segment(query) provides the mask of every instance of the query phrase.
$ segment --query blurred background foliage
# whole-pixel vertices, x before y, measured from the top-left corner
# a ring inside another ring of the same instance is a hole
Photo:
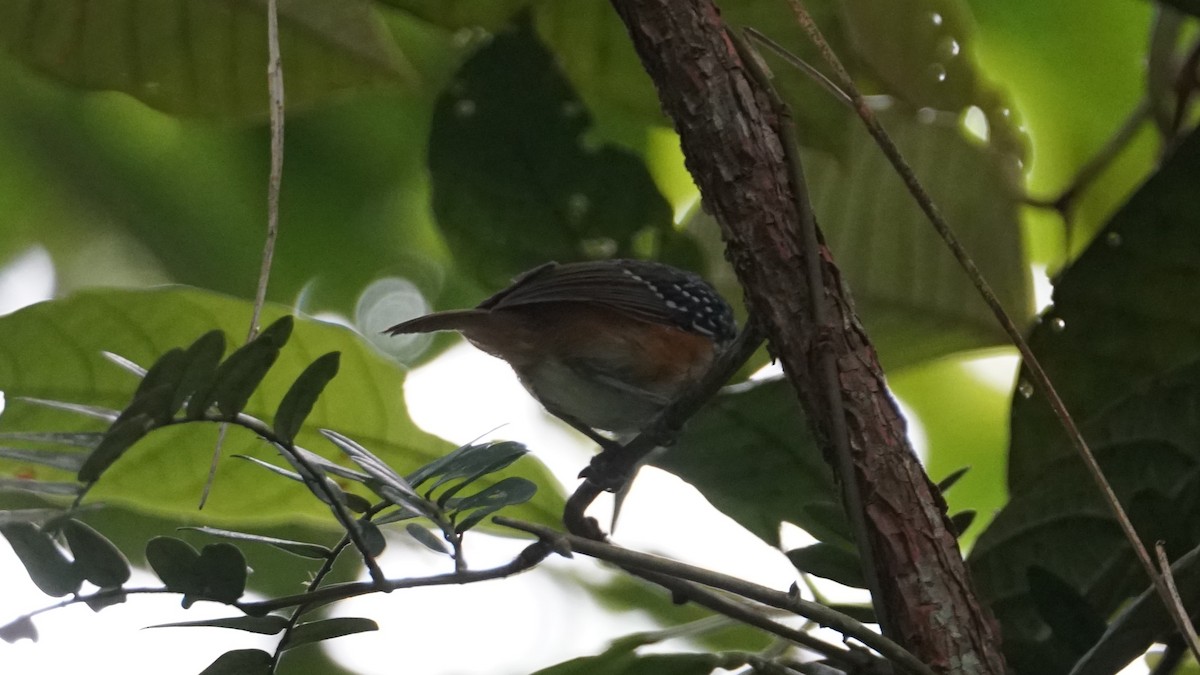
[[[703,213],[671,128],[613,10],[602,0],[280,0],[288,111],[280,238],[270,289],[271,301],[310,315],[339,315],[360,333],[312,324],[299,334],[361,355],[363,375],[336,392],[337,409],[313,424],[360,430],[386,458],[413,466],[450,446],[415,429],[399,401],[405,366],[431,359],[449,340],[397,345],[376,340],[379,328],[426,309],[471,306],[514,274],[543,261],[625,256],[656,258],[703,272],[736,304],[742,296],[724,263],[716,225]],[[820,0],[811,9],[1014,318],[1033,332],[1036,346],[1118,475],[1118,492],[1194,506],[1200,451],[1189,434],[1196,407],[1142,424],[1133,450],[1124,427],[1139,409],[1159,410],[1197,393],[1183,373],[1198,354],[1199,143],[1183,139],[1197,115],[1187,106],[1196,84],[1196,3],[1068,0]],[[26,394],[117,406],[133,382],[98,357],[101,348],[145,360],[216,325],[236,336],[249,315],[263,235],[269,158],[263,2],[12,0],[0,14],[0,266],[49,256],[57,301],[0,318],[0,387],[9,402],[0,431],[46,429],[56,417],[23,412],[13,398]],[[1076,657],[1038,617],[1026,570],[1034,560],[1064,579],[1104,618],[1143,586],[1034,394],[979,364],[1015,362],[999,330],[846,107],[772,51],[763,56],[795,114],[818,218],[899,396],[908,408],[934,480],[966,465],[973,468],[947,496],[952,509],[980,514],[964,541],[972,543],[1000,511],[972,558],[978,580],[1009,634],[1061,670]],[[841,542],[836,497],[784,387],[768,383],[723,394],[660,463],[700,488],[711,501],[772,544],[784,519],[828,541]],[[719,4],[731,25],[754,27],[811,64],[819,61],[781,0],[728,0]],[[164,518],[192,518],[195,476],[181,471],[152,496],[112,488],[126,502]],[[1034,287],[1043,270],[1062,279],[1053,313],[1038,323]],[[234,501],[219,515],[280,521],[288,507]],[[1192,508],[1174,533],[1172,550],[1185,551],[1200,541],[1200,512]],[[523,515],[550,520],[558,498],[552,479],[542,479],[546,494]],[[168,282],[195,288],[136,293],[83,289],[144,288]],[[1085,514],[1103,533],[1093,537],[1074,526]],[[754,457],[771,457],[772,471],[755,471]],[[305,363],[281,364],[285,379]],[[1064,532],[1085,540],[1063,547]]]

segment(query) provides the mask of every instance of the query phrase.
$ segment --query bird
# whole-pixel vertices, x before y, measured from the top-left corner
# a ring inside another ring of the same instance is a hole
[[[596,432],[603,431],[618,437],[630,437],[641,431],[667,406],[701,378],[736,337],[737,327],[730,305],[700,276],[662,263],[628,259],[563,263],[549,262],[518,275],[511,284],[471,309],[440,311],[404,321],[383,331],[391,335],[456,331],[481,350],[508,362],[527,391],[549,412],[609,450],[614,441]]]

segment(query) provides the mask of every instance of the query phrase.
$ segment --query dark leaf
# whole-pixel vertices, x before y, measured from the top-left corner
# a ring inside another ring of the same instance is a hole
[[[937,483],[937,486],[940,492],[945,493],[965,475],[969,471],[971,467],[967,466],[956,470],[951,473]]]
[[[113,543],[100,533],[83,522],[70,518],[61,527],[75,561],[75,565],[86,580],[101,588],[118,587],[124,584],[130,577],[130,566],[124,555]]]
[[[1085,655],[1077,661],[1071,671],[1071,675],[1115,675],[1140,656],[1165,634],[1174,631],[1174,624],[1155,588],[1151,584],[1110,623],[1104,633]],[[1200,593],[1200,546],[1173,562],[1171,569],[1178,590],[1182,598],[1196,598]]]
[[[183,529],[191,530],[219,537],[238,540],[258,542],[269,545],[297,556],[313,559],[323,559],[329,555],[331,551],[328,547],[317,544],[289,540],[266,536],[207,527],[184,527]]]
[[[610,255],[631,257],[638,234],[673,239],[671,208],[638,156],[615,146],[590,147],[584,139],[593,123],[590,115],[527,20],[513,29],[499,33],[465,63],[436,103],[428,150],[434,213],[459,268],[487,287],[501,288],[518,272],[551,260],[577,260],[589,254],[586,242],[599,240]]]
[[[428,529],[415,523],[411,523],[406,526],[406,530],[413,538],[426,547],[435,552],[449,555],[450,551],[445,540]]]
[[[292,649],[303,645],[353,634],[378,630],[378,625],[374,620],[366,618],[350,617],[339,617],[300,624],[290,633],[283,649]]]
[[[276,413],[274,421],[274,432],[281,442],[289,446],[302,427],[305,420],[311,412],[314,405],[326,386],[338,372],[341,352],[330,352],[318,358],[303,371],[285,395]]]
[[[372,557],[377,557],[382,554],[386,546],[386,539],[376,524],[370,521],[362,520],[358,520],[357,524],[368,554]]]
[[[810,546],[789,551],[785,554],[798,570],[835,581],[844,585],[857,588],[867,588],[863,579],[861,563],[857,555],[837,545],[820,542]]]
[[[201,550],[197,564],[204,580],[203,597],[228,604],[237,601],[244,593],[247,575],[246,561],[240,550],[231,544],[224,543],[208,544]]]
[[[147,628],[190,627],[215,627],[232,629],[267,635],[277,634],[286,628],[289,622],[286,617],[275,615],[268,615],[259,617],[244,616],[170,623],[147,626]]]
[[[1164,4],[1172,6],[1181,11],[1195,16],[1200,17],[1200,0],[1163,0]]]
[[[58,597],[77,592],[82,584],[83,578],[78,568],[66,557],[64,553],[48,534],[31,524],[22,522],[14,522],[0,525],[0,532],[8,541],[13,550],[38,588],[48,595]]]
[[[87,457],[87,453],[77,451],[45,450],[36,450],[17,448],[0,447],[0,457],[46,466],[74,473],[79,471]]]
[[[529,480],[518,477],[508,477],[473,495],[459,500],[454,506],[457,517],[472,509],[476,509],[456,524],[455,531],[461,533],[469,530],[489,515],[507,506],[523,503],[533,497],[537,490],[537,486]]]
[[[1200,207],[1192,195],[1200,175],[1200,129],[1183,139],[1160,167],[1119,210],[1078,259],[1055,280],[1052,306],[1029,334],[1030,345],[1076,420],[1088,420],[1166,373],[1200,359],[1200,345],[1195,328],[1200,321]],[[1074,454],[1043,395],[1034,391],[1028,398],[1029,374],[1022,368],[1019,388],[1013,395],[1008,487],[1013,496],[1025,491],[1055,461]]]
[[[161,424],[171,417],[179,407],[172,407],[175,397],[175,393],[187,367],[187,356],[182,348],[173,348],[165,353],[147,370],[133,396],[132,402],[119,419],[126,419],[143,411]]]
[[[364,497],[355,493],[344,491],[341,494],[342,502],[347,508],[356,513],[364,513],[372,508],[372,504]]]
[[[1076,655],[1081,655],[1094,645],[1107,628],[1104,620],[1080,593],[1070,584],[1044,568],[1033,566],[1026,571],[1032,599],[1041,617],[1061,642],[1073,650]]]
[[[272,669],[272,658],[270,654],[261,650],[253,649],[232,650],[223,654],[199,674],[202,675],[271,675]]]
[[[278,358],[280,350],[290,337],[295,321],[291,316],[284,316],[265,329],[253,340],[232,353],[218,368],[211,397],[224,417],[231,418],[243,410],[250,397]],[[202,397],[197,405],[206,411],[210,404]],[[189,416],[194,409],[189,405]]]
[[[225,353],[226,341],[224,333],[218,329],[214,329],[201,336],[185,351],[186,366],[179,379],[172,403],[173,409],[177,410],[192,397],[197,396],[203,401],[203,397],[211,391],[221,359]],[[202,416],[206,409],[199,409],[203,402],[197,404],[198,411],[193,414],[192,405],[188,406],[187,415],[188,419],[196,419]]]
[[[188,543],[176,538],[160,536],[152,539],[147,543],[145,554],[147,562],[169,590],[189,596],[202,593],[204,586],[203,576],[198,568],[199,552]]]
[[[153,427],[154,421],[149,416],[139,415],[116,423],[106,432],[102,441],[88,456],[78,474],[78,478],[81,482],[90,483],[98,480],[102,473],[118,459],[131,446],[146,435]]]
[[[434,487],[447,481],[472,475],[485,467],[509,464],[528,452],[524,446],[518,443],[505,441],[461,446],[450,453],[420,468],[408,477],[408,482],[416,488],[430,478],[439,477]]]
[[[286,477],[301,483],[305,482],[303,478],[297,473],[283,468],[257,458],[243,455],[234,455],[234,457],[245,460],[262,467],[278,475]]]
[[[974,521],[977,515],[974,510],[964,510],[950,516],[950,522],[953,527],[956,538],[962,536]]]
[[[35,626],[29,617],[24,616],[10,622],[0,627],[0,639],[7,643],[12,644],[22,639],[28,639],[33,642],[37,642],[38,634]]]

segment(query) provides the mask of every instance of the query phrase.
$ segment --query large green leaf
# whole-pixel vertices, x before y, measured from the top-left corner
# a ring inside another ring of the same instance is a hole
[[[15,0],[0,5],[0,47],[32,68],[79,87],[125,92],[156,108],[173,113],[195,116],[239,117],[266,114],[269,102],[266,94],[267,32],[265,3],[248,0],[168,0],[135,7],[113,0],[103,2]],[[280,42],[289,106],[318,100],[340,90],[369,83],[413,81],[410,67],[368,0],[347,0],[331,3],[320,0],[281,0],[279,4]]]
[[[1075,418],[1085,421],[1104,413],[1105,408],[1135,390],[1142,389],[1173,368],[1200,358],[1200,217],[1200,203],[1195,198],[1195,187],[1200,181],[1200,132],[1194,132],[1113,218],[1105,230],[1055,283],[1053,308],[1047,311],[1029,337],[1030,344]],[[1033,393],[1025,372],[1012,404],[1012,435],[1009,470],[1009,490],[1017,494],[1039,478],[1045,467],[1073,452],[1041,393]]]
[[[638,156],[612,146],[591,147],[584,141],[592,118],[556,67],[551,53],[540,43],[528,21],[522,20],[516,28],[499,33],[464,64],[451,87],[438,98],[428,147],[434,212],[460,269],[489,286],[502,287],[516,273],[551,260],[566,261],[589,257],[630,256],[638,252],[637,239],[674,237],[670,208]]]
[[[145,364],[174,345],[186,344],[215,326],[234,336],[243,333],[250,314],[250,303],[192,289],[174,288],[149,291],[92,291],[31,307],[0,319],[0,384],[8,401],[0,423],[4,431],[68,430],[96,426],[95,422],[21,401],[19,395],[68,400],[121,408],[137,385],[136,378],[100,357],[103,349]],[[450,450],[450,446],[418,430],[409,420],[403,399],[403,370],[344,328],[298,318],[294,334],[267,378],[250,400],[246,412],[268,420],[297,375],[318,355],[335,350],[342,351],[340,375],[326,389],[296,439],[300,444],[329,458],[341,455],[314,430],[320,426],[339,429],[371,449],[401,473],[408,473]],[[134,504],[143,509],[181,515],[194,511],[216,436],[216,424],[195,424],[155,431],[131,448],[102,478],[89,498]],[[274,477],[246,462],[223,461],[205,515],[217,522],[274,521],[318,515],[327,520],[327,510],[295,483]],[[505,473],[526,476],[543,488],[531,502],[513,509],[515,516],[556,523],[563,504],[552,477],[530,457]],[[273,449],[235,427],[226,438],[225,457],[237,453],[279,462]],[[5,470],[52,480],[62,473],[5,459]],[[284,314],[281,308],[268,305],[263,318],[264,324]]]
[[[1008,340],[991,313],[870,137],[856,129],[842,154],[835,157],[813,152],[804,155],[815,212],[852,291],[864,321],[888,369],[967,349],[1006,344]],[[1012,157],[965,138],[955,118],[932,116],[924,121],[909,112],[880,112],[883,122],[1007,310],[1019,321],[1032,315],[1032,298],[1017,216],[1015,165]]]
[[[1055,651],[1079,656],[1079,645],[1043,639],[1045,623],[1028,586],[1028,570],[1036,566],[1069,583],[1103,616],[1107,616],[1146,586],[1147,580],[1088,473],[1072,454],[1042,465],[1036,477],[1031,477],[979,538],[969,560],[980,597],[992,607],[1013,645],[1035,640],[1055,647]],[[1083,427],[1099,461],[1145,544],[1164,540],[1173,559],[1200,542],[1200,376],[1200,361],[1132,390]]]

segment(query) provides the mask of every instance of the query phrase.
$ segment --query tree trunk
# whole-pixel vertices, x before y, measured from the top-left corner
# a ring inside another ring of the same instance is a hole
[[[688,167],[701,190],[705,207],[720,222],[728,253],[754,315],[763,321],[774,355],[780,360],[823,447],[828,447],[835,425],[818,366],[823,350],[831,350],[836,359],[838,387],[855,475],[838,477],[844,488],[853,481],[862,497],[866,530],[878,583],[877,606],[885,610],[880,622],[891,637],[939,672],[1004,674],[998,631],[989,611],[977,601],[940,495],[925,475],[907,441],[904,421],[888,392],[876,354],[854,313],[828,249],[820,247],[825,326],[812,325],[803,243],[798,224],[797,199],[808,200],[792,183],[779,130],[780,121],[767,95],[747,72],[716,8],[709,0],[611,0],[630,32],[633,43],[679,133]]]

